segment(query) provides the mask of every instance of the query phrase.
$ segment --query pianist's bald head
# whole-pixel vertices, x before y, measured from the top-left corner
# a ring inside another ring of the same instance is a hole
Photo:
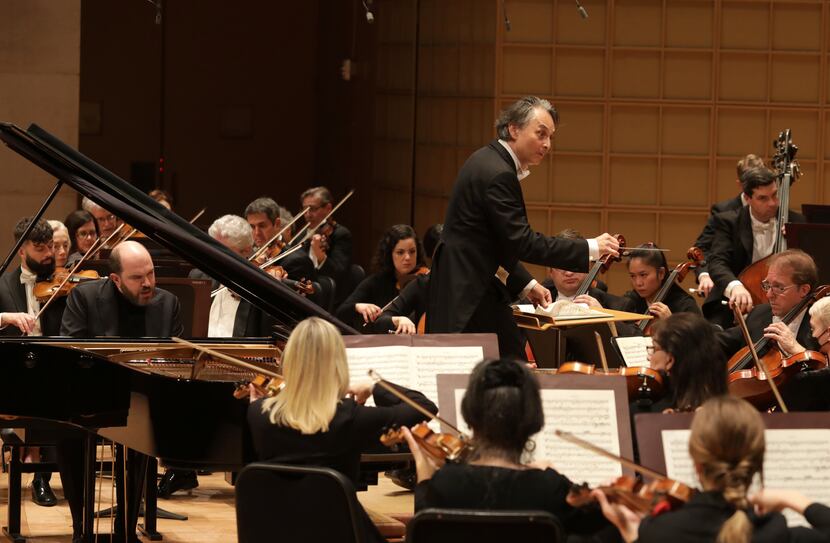
[[[121,293],[131,302],[136,305],[146,305],[151,301],[155,292],[155,283],[154,266],[151,256],[144,246],[137,242],[128,240],[117,245],[110,254],[109,262],[111,271],[110,278]]]

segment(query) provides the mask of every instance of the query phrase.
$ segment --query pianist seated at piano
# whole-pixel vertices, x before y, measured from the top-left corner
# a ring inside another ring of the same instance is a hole
[[[184,330],[180,318],[180,306],[178,298],[171,293],[155,286],[155,270],[151,256],[141,243],[126,240],[115,247],[109,257],[110,274],[108,278],[81,283],[70,292],[61,324],[61,335],[81,338],[104,337],[160,337],[181,336]]]
[[[397,426],[411,426],[425,420],[423,415],[383,388],[367,382],[350,383],[346,350],[341,335],[333,325],[317,317],[311,317],[299,323],[290,335],[283,353],[282,364],[285,386],[275,397],[261,398],[252,390],[252,402],[248,410],[248,421],[258,460],[331,467],[339,471],[358,485],[361,452],[380,450],[379,438],[386,429]],[[437,406],[419,392],[399,387],[403,394],[430,412],[437,413]],[[364,517],[367,539],[373,541],[384,541],[368,519]],[[375,408],[363,405],[370,396],[374,398]]]
[[[410,225],[398,224],[389,228],[378,243],[372,263],[374,272],[363,280],[338,308],[337,317],[358,329],[367,323],[374,322],[381,314],[386,305],[395,298],[404,287],[418,275],[429,271],[424,265],[424,249],[414,229]]]

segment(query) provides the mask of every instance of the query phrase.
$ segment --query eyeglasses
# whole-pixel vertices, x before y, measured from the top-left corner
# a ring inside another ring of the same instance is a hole
[[[97,233],[93,230],[94,231],[77,231],[76,233],[76,237],[83,238],[91,238],[96,237]]]
[[[111,214],[101,217],[96,217],[96,221],[100,224],[100,223],[104,223],[115,222],[117,218],[112,214]]]
[[[315,212],[319,210],[324,207],[326,206],[322,205],[319,205],[317,206],[307,206],[308,208],[308,212]]]
[[[772,285],[766,281],[762,281],[761,286],[762,291],[766,293],[771,292],[776,295],[782,295],[791,288],[798,286],[794,284],[786,286]]]
[[[650,345],[647,345],[646,348],[647,355],[652,356],[655,352],[662,351],[664,350],[659,346],[656,346],[654,344]]]

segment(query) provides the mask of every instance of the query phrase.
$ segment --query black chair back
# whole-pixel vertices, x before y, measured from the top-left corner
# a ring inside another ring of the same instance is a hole
[[[334,302],[336,285],[333,278],[327,276],[319,275],[315,284],[315,294],[309,298],[320,307],[329,312],[333,312],[336,308],[334,308]],[[317,287],[319,284],[319,290]]]
[[[343,474],[328,468],[310,467],[264,463],[254,463],[247,466],[239,473],[235,487],[238,543],[272,543],[276,541],[287,543],[301,542],[364,543],[362,524],[363,513],[352,484]]]
[[[557,543],[565,540],[560,522],[552,514],[542,511],[514,511],[435,509],[426,509],[416,514],[407,526],[406,543],[457,543],[461,541],[473,541],[477,543],[503,543],[509,541],[528,543],[540,542],[549,543]]]

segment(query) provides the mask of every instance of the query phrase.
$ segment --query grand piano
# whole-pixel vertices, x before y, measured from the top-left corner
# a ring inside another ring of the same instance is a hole
[[[93,541],[92,507],[94,471],[94,445],[99,436],[123,445],[127,464],[131,466],[126,478],[126,518],[120,518],[126,528],[112,540],[134,541],[148,458],[159,458],[166,466],[224,471],[235,470],[254,459],[245,419],[247,403],[232,397],[236,382],[251,376],[228,364],[196,357],[173,346],[168,337],[135,341],[52,338],[4,338],[0,340],[2,366],[0,382],[0,425],[33,431],[62,429],[87,435],[85,511],[82,541]],[[333,323],[344,335],[358,332],[272,278],[136,188],[34,124],[25,130],[9,123],[0,123],[0,139],[10,148],[58,179],[54,189],[40,210],[41,214],[64,183],[105,208],[161,245],[185,259],[276,319],[275,337],[268,340],[212,341],[213,346],[267,368],[275,363],[278,349],[298,321],[313,315]],[[136,357],[114,354],[136,351]],[[39,390],[36,403],[33,390]]]

